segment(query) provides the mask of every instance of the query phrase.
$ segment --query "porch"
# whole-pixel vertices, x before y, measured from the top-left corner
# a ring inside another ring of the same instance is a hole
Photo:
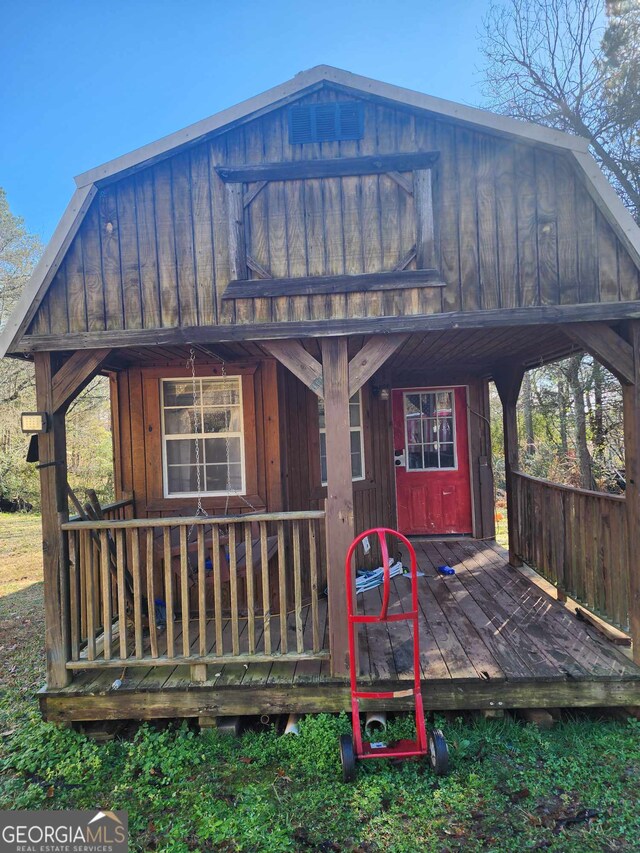
[[[640,668],[619,648],[584,623],[525,573],[508,565],[508,553],[494,542],[469,539],[423,540],[415,540],[419,564],[420,652],[425,707],[432,710],[623,706],[640,704]],[[232,641],[237,629],[237,656],[231,650],[226,660],[216,654],[215,615],[183,621],[180,617],[173,626],[173,641],[193,653],[188,662],[178,655],[173,663],[160,653],[166,649],[170,621],[162,631],[157,654],[164,659],[153,661],[150,631],[145,628],[141,651],[146,660],[131,659],[68,663],[74,674],[71,684],[59,689],[43,689],[39,697],[44,717],[54,721],[167,718],[348,710],[350,693],[344,679],[332,675],[326,650],[328,634],[326,598],[319,596],[272,620],[270,659],[264,658],[265,614],[240,614],[221,619],[219,635]],[[406,624],[368,626],[361,632],[359,648],[361,679],[390,690],[411,677],[411,638]],[[409,608],[409,582],[403,576],[393,579],[392,605],[395,609]],[[359,605],[369,614],[380,607],[379,588],[358,596]],[[445,563],[455,567],[456,576],[444,577],[435,569]],[[116,677],[123,680],[118,690],[112,686]],[[314,635],[320,638],[320,647],[314,647]],[[395,700],[395,710],[406,700]]]

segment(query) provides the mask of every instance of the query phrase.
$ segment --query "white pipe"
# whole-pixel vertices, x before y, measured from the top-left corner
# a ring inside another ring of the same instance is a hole
[[[262,714],[264,715],[261,715],[260,720],[261,724],[266,725],[268,725],[270,721],[270,716],[266,714]]]
[[[284,732],[285,736],[287,734],[299,735],[299,715],[293,713],[289,715],[286,726]]]
[[[386,712],[367,712],[365,719],[365,731],[369,734],[376,732],[382,732],[386,730],[387,726],[387,719]]]

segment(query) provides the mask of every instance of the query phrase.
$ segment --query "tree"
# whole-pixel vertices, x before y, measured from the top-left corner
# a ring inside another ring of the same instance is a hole
[[[35,410],[35,386],[32,362],[11,358],[0,360],[0,497],[11,499],[22,497],[38,507],[39,503],[39,478],[35,466],[26,462],[28,439],[20,430],[20,412]],[[67,413],[67,425],[69,481],[73,487],[92,486],[102,498],[109,498],[112,493],[112,453],[109,418],[108,385],[105,377],[98,377],[80,395]],[[34,268],[42,248],[39,239],[28,232],[22,220],[11,212],[4,190],[0,187],[0,329],[4,326]]]
[[[482,49],[485,59],[482,84],[490,107],[505,114],[539,123],[586,137],[593,153],[636,218],[640,223],[640,150],[638,146],[640,117],[640,0],[610,0],[606,4],[597,0],[493,0],[483,24]]]

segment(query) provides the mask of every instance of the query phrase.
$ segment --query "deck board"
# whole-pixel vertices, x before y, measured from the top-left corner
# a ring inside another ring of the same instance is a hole
[[[640,705],[640,668],[620,649],[574,615],[523,572],[508,566],[506,551],[491,541],[459,540],[415,540],[420,571],[419,590],[420,663],[426,707],[436,709],[621,705]],[[75,673],[71,685],[59,690],[39,693],[46,718],[55,720],[126,718],[149,719],[157,717],[344,710],[349,708],[348,683],[331,676],[328,659],[293,661],[277,656],[270,662],[212,664],[207,667],[207,681],[191,683],[189,664],[157,666],[139,665],[126,668],[121,689],[111,687],[121,673],[118,669],[86,670]],[[374,684],[385,690],[412,677],[412,646],[409,622],[386,625],[367,624],[360,627],[360,683]],[[410,582],[403,576],[392,581],[390,613],[411,609]],[[359,612],[378,613],[381,605],[381,587],[358,596]],[[328,642],[327,601],[322,598],[319,605],[320,635]],[[272,649],[281,649],[280,619],[271,619]],[[296,648],[295,618],[287,614],[287,637],[290,651]],[[239,620],[240,650],[247,651],[247,619]],[[207,619],[207,649],[215,649],[215,623]],[[190,621],[191,649],[198,653],[197,620]],[[230,646],[232,623],[227,618],[222,626],[226,649]],[[450,564],[457,573],[447,578],[437,573],[437,565]],[[303,633],[307,639],[311,630],[310,608],[303,613]],[[261,621],[256,618],[256,649],[263,644]],[[176,625],[176,650],[182,642],[180,621]],[[160,649],[167,643],[163,632]]]

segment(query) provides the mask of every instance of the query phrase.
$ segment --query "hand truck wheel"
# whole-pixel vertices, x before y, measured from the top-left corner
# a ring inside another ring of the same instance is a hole
[[[430,729],[428,735],[428,751],[430,763],[433,770],[437,776],[443,776],[448,773],[449,765],[449,753],[445,737],[440,729]]]
[[[352,735],[344,734],[340,738],[340,754],[343,778],[343,782],[350,782],[355,779],[356,767],[355,755]]]

